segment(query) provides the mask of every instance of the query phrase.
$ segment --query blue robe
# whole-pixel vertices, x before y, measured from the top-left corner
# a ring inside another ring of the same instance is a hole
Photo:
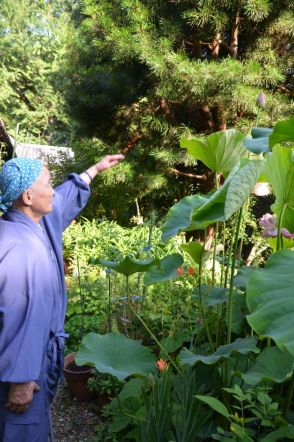
[[[66,294],[62,248],[62,232],[84,207],[90,194],[89,186],[76,174],[71,174],[65,182],[54,189],[53,209],[51,213],[44,216],[38,225],[21,211],[11,208],[0,220],[0,442],[47,442],[49,429],[49,404],[54,395],[60,373],[63,365],[64,325],[66,302]],[[35,380],[41,388],[40,392],[34,393],[34,398],[27,412],[19,414],[12,413],[3,406],[6,402],[10,383],[22,383]]]

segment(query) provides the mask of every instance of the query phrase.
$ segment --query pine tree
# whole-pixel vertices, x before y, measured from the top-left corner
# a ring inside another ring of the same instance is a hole
[[[64,46],[64,28],[68,18],[66,10],[66,2],[62,0],[52,0],[48,1],[36,0],[2,0],[0,4],[0,52],[1,56],[0,71],[0,113],[12,135],[17,124],[20,128],[19,137],[21,141],[37,140],[50,143],[61,142],[66,143],[68,136],[68,123],[63,107],[63,96],[54,89],[54,75],[58,68],[58,60],[61,51]]]
[[[64,90],[70,113],[77,121],[75,138],[79,140],[79,135],[93,137],[92,151],[86,150],[86,156],[103,154],[110,144],[114,151],[123,150],[130,160],[122,166],[119,177],[111,176],[107,185],[102,187],[108,201],[116,202],[111,186],[118,180],[126,196],[126,206],[135,208],[136,196],[143,211],[148,212],[152,207],[165,211],[170,203],[188,193],[209,189],[210,174],[199,162],[197,169],[179,148],[179,139],[182,135],[211,132],[234,126],[246,131],[253,125],[256,117],[256,98],[261,89],[267,94],[267,103],[260,124],[268,126],[293,111],[293,53],[294,35],[293,30],[294,6],[291,0],[276,1],[258,0],[101,0],[83,0],[64,70],[67,81]]]

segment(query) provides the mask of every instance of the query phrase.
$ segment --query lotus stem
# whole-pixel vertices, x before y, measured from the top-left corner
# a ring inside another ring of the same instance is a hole
[[[287,391],[286,398],[284,404],[282,416],[285,418],[288,411],[291,405],[292,400],[293,396],[294,388],[294,374],[293,372]]]
[[[154,334],[145,322],[141,317],[141,316],[137,314],[137,312],[133,309],[131,305],[129,305],[130,308],[134,314],[139,320],[145,328],[156,343],[164,354],[165,354],[167,358],[176,371],[181,374],[182,373],[178,366],[175,363],[163,346],[160,343]]]
[[[204,326],[208,339],[210,346],[212,352],[214,352],[214,347],[210,334],[204,307],[203,305],[202,290],[202,283],[201,285],[202,279],[202,255],[203,257],[204,245],[201,252],[201,253],[199,265],[199,271],[198,286],[200,302],[200,309],[204,324]]]
[[[238,244],[239,233],[241,224],[242,216],[242,207],[239,211],[237,223],[234,238],[234,245],[232,259],[231,268],[230,281],[229,290],[228,307],[227,322],[228,320],[227,340],[227,344],[230,344],[231,340],[232,312],[233,290],[234,286],[234,272],[236,259],[236,255]]]
[[[286,208],[287,208],[287,204],[284,204],[282,208],[281,214],[280,214],[278,222],[277,241],[277,245],[276,247],[277,251],[281,249],[282,247],[282,234],[281,236],[282,224],[283,220]]]

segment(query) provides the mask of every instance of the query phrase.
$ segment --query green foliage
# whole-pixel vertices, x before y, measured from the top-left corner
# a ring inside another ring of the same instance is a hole
[[[258,269],[253,273],[248,282],[247,301],[250,313],[247,319],[252,328],[260,335],[270,337],[274,340],[280,349],[289,351],[292,355],[294,354],[292,327],[290,326],[293,306],[293,274],[292,270],[294,255],[293,250],[281,250],[272,255],[267,262],[264,269]]]
[[[246,151],[243,144],[244,134],[238,131],[232,129],[222,132],[217,132],[210,135],[202,140],[197,138],[191,140],[181,139],[180,146],[186,148],[188,152],[195,160],[201,160],[211,171],[218,173],[223,173],[226,177],[242,156],[245,156]]]
[[[225,345],[219,347],[216,352],[209,355],[208,356],[199,354],[195,354],[190,351],[184,348],[179,355],[180,361],[183,364],[193,365],[198,362],[201,362],[208,365],[214,364],[230,357],[232,353],[247,354],[251,352],[255,353],[259,353],[259,350],[256,346],[257,342],[256,338],[247,337],[243,339],[238,338],[237,340],[232,343]]]
[[[80,349],[77,354],[76,359],[77,365],[94,365],[97,370],[102,373],[108,373],[116,377],[120,380],[123,380],[132,374],[145,374],[151,371],[155,370],[155,363],[154,359],[146,347],[142,347],[138,341],[131,340],[122,335],[113,333],[102,335],[90,333],[83,340]]]
[[[207,170],[200,161],[196,163],[179,149],[179,139],[195,138],[199,133],[207,134],[233,126],[248,132],[257,115],[256,98],[261,89],[267,93],[266,107],[259,116],[261,126],[272,126],[278,119],[292,112],[291,96],[293,84],[293,55],[291,49],[293,42],[293,7],[290,1],[269,1],[219,2],[209,0],[196,3],[191,1],[179,2],[113,1],[107,0],[99,1],[85,0],[71,25],[68,36],[68,45],[61,65],[57,83],[66,100],[70,117],[74,120],[72,138],[79,164],[83,167],[109,150],[113,152],[124,150],[127,154],[125,165],[121,166],[119,177],[99,180],[95,186],[91,216],[112,216],[126,225],[131,217],[136,216],[135,199],[140,205],[140,215],[144,217],[155,208],[161,217],[175,201],[198,191],[206,193],[213,187],[207,181]],[[120,192],[113,192],[113,183],[119,184]],[[100,194],[105,197],[101,203]],[[121,203],[121,193],[125,199]]]
[[[39,140],[54,143],[66,143],[68,139],[69,129],[67,116],[65,115],[63,97],[54,87],[54,78],[59,67],[59,63],[65,42],[65,32],[69,17],[67,9],[70,3],[66,0],[56,0],[48,2],[23,0],[18,1],[2,0],[0,7],[0,51],[1,55],[0,78],[0,112],[13,136],[17,122],[20,126],[19,137],[22,141]]]

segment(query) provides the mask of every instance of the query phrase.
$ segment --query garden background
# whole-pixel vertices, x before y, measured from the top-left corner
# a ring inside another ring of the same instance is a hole
[[[66,329],[70,334],[66,351],[79,351],[77,362],[96,366],[91,388],[100,390],[113,400],[100,411],[105,419],[100,425],[94,440],[191,442],[201,440],[272,441],[294,439],[293,391],[294,387],[293,267],[294,197],[293,135],[294,129],[294,5],[292,0],[145,0],[82,0],[2,0],[0,7],[0,114],[8,131],[17,141],[73,147],[75,161],[50,165],[55,182],[60,182],[71,171],[81,172],[107,153],[122,152],[127,156],[122,163],[95,179],[90,200],[82,215],[64,234],[64,248],[68,290]],[[263,192],[257,183],[270,183]]]

